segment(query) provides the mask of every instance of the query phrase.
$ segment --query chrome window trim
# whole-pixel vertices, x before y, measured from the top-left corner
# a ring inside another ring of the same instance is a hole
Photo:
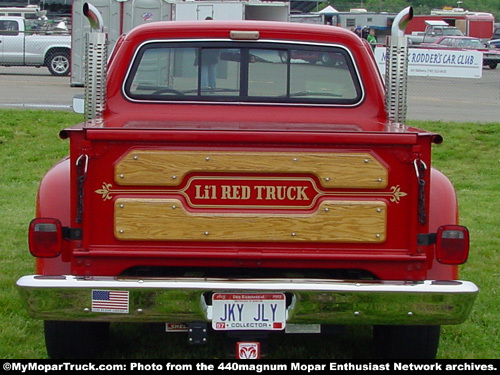
[[[234,40],[227,38],[209,38],[207,39],[154,39],[143,42],[136,49],[129,65],[123,81],[121,90],[124,97],[129,101],[134,103],[157,104],[191,104],[224,105],[239,105],[262,106],[291,106],[295,107],[299,106],[312,107],[339,107],[350,108],[359,106],[365,99],[365,92],[364,83],[361,78],[356,62],[350,50],[343,45],[337,44],[296,41],[287,41],[270,39],[248,40],[238,40],[238,44],[242,43],[257,44],[269,43],[279,45],[295,45],[333,48],[333,47],[342,49],[348,54],[352,62],[356,76],[358,80],[360,88],[360,99],[355,103],[346,104],[334,103],[330,104],[326,103],[307,103],[293,102],[289,103],[279,102],[252,101],[252,102],[237,100],[233,101],[227,100],[221,101],[215,100],[213,101],[207,100],[148,100],[131,98],[127,93],[125,87],[131,73],[133,65],[136,60],[140,50],[146,45],[156,43],[189,43],[210,42],[235,43]]]

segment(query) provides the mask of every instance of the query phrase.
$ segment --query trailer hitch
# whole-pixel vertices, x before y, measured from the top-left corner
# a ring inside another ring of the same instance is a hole
[[[189,343],[195,345],[199,345],[206,344],[208,336],[208,327],[207,323],[203,322],[193,322],[188,324],[188,339]]]

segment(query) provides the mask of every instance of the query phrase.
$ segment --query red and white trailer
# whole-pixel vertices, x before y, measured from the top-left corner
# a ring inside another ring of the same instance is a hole
[[[406,34],[411,34],[414,32],[421,32],[425,31],[426,27],[425,21],[434,20],[441,20],[447,22],[450,26],[454,26],[462,30],[465,35],[485,39],[490,39],[493,34],[495,19],[491,13],[481,12],[471,12],[461,9],[455,9],[451,10],[446,10],[432,11],[430,15],[415,15],[411,21],[408,24],[405,30]]]

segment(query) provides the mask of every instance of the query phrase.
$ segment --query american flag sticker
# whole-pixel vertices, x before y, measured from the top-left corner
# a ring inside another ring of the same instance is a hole
[[[92,312],[124,313],[129,313],[129,291],[111,290],[92,290]]]

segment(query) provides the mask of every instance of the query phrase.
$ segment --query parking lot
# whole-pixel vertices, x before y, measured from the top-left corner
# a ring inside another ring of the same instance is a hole
[[[408,112],[407,119],[412,120],[432,120],[466,122],[500,122],[500,69],[493,70],[485,67],[481,79],[458,78],[410,77],[408,89]],[[72,97],[85,91],[82,87],[71,87],[69,77],[53,77],[45,67],[38,68],[26,67],[0,67],[0,108],[48,109],[53,110],[72,110]]]
[[[410,77],[408,89],[408,120],[432,120],[464,122],[500,122],[500,69],[493,70],[488,68],[483,68],[481,79],[461,78]]]

